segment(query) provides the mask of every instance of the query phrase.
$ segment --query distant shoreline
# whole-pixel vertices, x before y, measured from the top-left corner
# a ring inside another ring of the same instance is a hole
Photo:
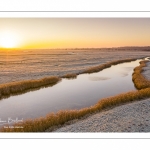
[[[84,47],[76,48],[0,48],[0,52],[2,50],[6,51],[7,49],[7,51],[20,50],[130,50],[128,49],[133,50],[131,49],[136,50],[149,50],[150,52],[150,46],[123,46],[119,47],[115,46],[117,47],[105,47],[91,48],[93,47],[87,48],[82,48]]]

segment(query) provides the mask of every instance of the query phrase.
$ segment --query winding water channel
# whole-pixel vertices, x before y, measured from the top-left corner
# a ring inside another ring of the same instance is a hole
[[[78,75],[76,79],[70,80],[72,79],[62,79],[62,81],[52,87],[44,88],[36,91],[32,91],[21,95],[14,96],[8,97],[10,98],[0,100],[0,116],[1,120],[5,120],[9,117],[13,119],[17,118],[20,119],[39,118],[37,117],[44,116],[51,112],[56,112],[60,110],[78,109],[86,107],[93,105],[102,98],[111,96],[136,89],[132,81],[132,77],[133,69],[138,66],[141,59],[135,61],[114,65],[97,73],[87,74]]]

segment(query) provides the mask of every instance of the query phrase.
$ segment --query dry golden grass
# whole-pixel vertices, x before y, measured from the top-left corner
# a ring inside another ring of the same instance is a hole
[[[111,67],[113,65],[114,65],[126,62],[130,62],[135,60],[137,59],[125,59],[123,60],[118,60],[106,63],[107,64],[98,65],[100,66],[91,67],[83,71],[82,73],[91,73],[98,72],[104,69]]]
[[[141,69],[146,66],[146,62],[148,61],[141,61],[139,66],[134,69],[134,72],[132,76],[132,79],[137,89],[142,89],[150,87],[150,81],[145,78],[143,78],[145,77],[141,74],[143,70]]]
[[[61,80],[60,78],[56,77],[45,77],[47,78],[43,78],[38,80],[29,80],[17,82],[14,82],[3,84],[0,85],[0,99],[3,98],[11,96],[9,95],[14,95],[26,92],[27,91],[35,89],[40,88],[40,87],[51,86],[55,84]]]
[[[75,79],[77,76],[77,74],[67,74],[63,76],[62,77],[62,78],[73,79]]]
[[[3,132],[43,132],[47,129],[55,126],[62,125],[65,123],[74,119],[79,119],[85,116],[85,115],[93,113],[102,111],[103,110],[108,109],[121,104],[125,104],[125,103],[139,100],[150,97],[150,88],[146,88],[138,91],[133,91],[126,93],[120,94],[116,96],[111,97],[102,99],[96,104],[93,106],[86,108],[85,108],[78,110],[66,110],[57,112],[56,114],[52,113],[49,114],[45,117],[40,118],[32,120],[27,120],[22,123],[13,125],[16,126],[22,126],[23,128],[19,129],[21,128],[15,129],[16,128],[11,129],[7,128],[2,128],[0,131]]]

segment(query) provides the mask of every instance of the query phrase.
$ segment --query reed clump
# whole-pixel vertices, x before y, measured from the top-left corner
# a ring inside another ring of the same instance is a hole
[[[102,111],[116,106],[122,104],[139,100],[143,99],[148,98],[150,97],[150,88],[146,88],[141,90],[135,91],[133,91],[126,93],[121,94],[107,98],[105,98],[101,99],[98,103],[90,107],[85,108],[78,110],[66,110],[57,112],[56,114],[52,113],[48,114],[47,116],[32,120],[27,120],[22,123],[18,124],[14,124],[14,126],[21,126],[24,128],[9,128],[1,128],[0,132],[43,132],[47,129],[51,127],[62,125],[67,122],[75,119],[79,119],[89,114]]]
[[[41,87],[47,86],[47,85],[51,86],[54,85],[61,80],[60,78],[56,77],[45,77],[45,78],[34,80],[30,80],[15,82],[8,83],[4,84],[0,84],[0,99],[4,97],[7,97],[11,95],[22,93],[25,91],[31,90],[34,89]]]
[[[130,62],[135,60],[137,59],[125,59],[123,60],[118,60],[106,63],[106,64],[99,65],[94,67],[91,67],[83,71],[82,73],[91,73],[98,72],[104,69],[111,67],[113,65],[114,65],[126,62]]]
[[[146,66],[146,62],[148,61],[141,61],[139,66],[134,69],[134,72],[132,76],[132,79],[135,85],[135,86],[138,90],[141,89],[147,88],[150,87],[150,81],[145,78],[142,74],[143,69],[142,68]]]
[[[72,74],[74,73],[70,74],[67,74],[61,77],[64,78],[71,79],[75,79],[77,76],[77,74]]]

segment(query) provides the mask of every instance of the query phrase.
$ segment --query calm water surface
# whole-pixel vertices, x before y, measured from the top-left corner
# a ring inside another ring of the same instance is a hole
[[[0,100],[0,118],[4,120],[9,117],[14,118],[18,117],[18,119],[24,118],[23,120],[31,118],[36,118],[41,116],[45,116],[47,114],[51,112],[56,112],[60,110],[68,109],[78,109],[86,107],[93,105],[98,102],[102,98],[111,96],[125,92],[130,91],[135,89],[132,79],[133,68],[139,65],[140,60],[136,60],[131,62],[119,64],[103,70],[103,71],[97,73],[87,74],[78,75],[76,79],[70,80],[66,79],[62,79],[62,81],[52,87],[45,88],[35,91],[30,92],[20,95],[16,96],[12,96],[6,99]]]

